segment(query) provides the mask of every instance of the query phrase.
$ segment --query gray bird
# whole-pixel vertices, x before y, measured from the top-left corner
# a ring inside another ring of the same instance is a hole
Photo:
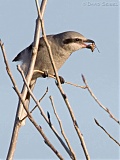
[[[80,49],[85,48],[91,49],[92,52],[95,48],[95,42],[92,40],[86,38],[81,34],[77,32],[71,31],[66,31],[68,32],[63,32],[58,34],[52,35],[47,35],[47,39],[51,48],[53,56],[54,61],[56,65],[57,70],[59,70],[72,53]],[[49,74],[54,75],[53,67],[52,67],[48,52],[46,45],[43,38],[41,36],[40,41],[35,65],[34,70],[39,70]],[[26,74],[29,66],[32,54],[32,43],[31,45],[19,53],[13,60],[14,61],[22,61],[21,67],[24,72],[24,74]],[[32,79],[34,83],[38,77],[44,77],[44,75],[40,73],[36,72],[34,72]],[[22,119],[24,117],[21,113],[21,117],[18,118]],[[26,99],[29,99],[27,96]],[[87,44],[88,43],[90,44]]]

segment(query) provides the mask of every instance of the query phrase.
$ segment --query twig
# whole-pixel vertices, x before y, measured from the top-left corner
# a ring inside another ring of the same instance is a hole
[[[73,86],[76,87],[84,89],[86,89],[86,86],[80,86],[80,85],[69,82],[65,82],[65,83]]]
[[[70,157],[74,160],[76,160],[76,156],[73,150],[67,137],[64,132],[64,131],[61,120],[60,119],[55,108],[55,107],[52,96],[48,97],[50,98],[51,104],[53,108],[54,113],[58,121],[61,131],[62,134],[70,150],[72,154],[72,157]]]
[[[86,80],[83,74],[82,77],[82,78],[85,85],[90,94],[98,104],[99,106],[107,112],[112,119],[114,119],[120,126],[120,121],[116,119],[112,113],[111,114],[110,110],[100,103],[100,102],[94,94],[88,85]]]
[[[52,130],[62,145],[68,154],[71,156],[71,152],[70,151],[63,141],[60,137],[59,135],[52,124],[50,124],[49,120],[44,113],[43,109],[42,108],[37,100],[33,94],[29,86],[28,85],[23,72],[19,65],[18,64],[18,68],[17,66],[19,72],[20,72],[24,82],[31,96],[35,102],[41,114],[45,120]]]
[[[14,124],[11,140],[7,156],[7,159],[12,160],[14,155],[15,150],[17,142],[19,130],[21,126],[21,124],[19,120],[19,118],[23,110],[23,106],[20,101],[19,101],[17,110]],[[33,48],[31,62],[28,73],[26,78],[28,83],[29,85],[32,77],[32,76],[35,62],[37,53],[38,46],[39,42],[40,28],[40,23],[41,22],[37,21],[35,33],[34,38]],[[22,91],[22,97],[25,101],[25,99],[27,93],[27,89],[25,85],[24,84]],[[43,15],[45,8],[45,4],[47,1],[48,0],[43,0],[41,7],[41,11],[42,15]],[[3,46],[2,44],[1,48]]]
[[[48,91],[48,86],[46,90],[46,91],[43,96],[39,99],[39,104],[42,100],[46,95]],[[29,112],[32,113],[38,106],[37,105]]]
[[[46,45],[49,55],[52,66],[56,77],[57,83],[58,88],[64,100],[64,102],[65,102],[71,116],[73,123],[74,127],[76,131],[82,146],[85,156],[87,160],[90,160],[90,157],[86,147],[84,139],[82,134],[77,124],[77,122],[71,107],[70,105],[67,97],[63,90],[59,79],[57,70],[55,64],[52,53],[51,48],[48,42],[45,32],[43,20],[40,13],[39,14],[39,18],[41,22],[42,33],[44,41],[45,41]]]
[[[105,128],[101,126],[95,118],[94,119],[95,123],[108,135],[114,142],[120,146],[120,143],[115,140],[105,129]]]
[[[79,88],[86,89],[86,86],[80,86],[80,85],[69,82],[66,81],[63,83],[68,84]],[[43,74],[44,76],[44,72],[40,70],[34,70],[34,74],[35,72],[38,73],[36,72]],[[50,74],[48,74],[48,77],[55,79],[56,79],[56,77]]]
[[[48,91],[48,86],[43,96],[39,99],[39,104],[42,100],[46,95]],[[34,105],[36,106],[29,112],[32,113],[38,106],[39,105]],[[22,121],[28,117],[27,115],[20,121]]]
[[[23,100],[22,96],[19,91],[14,79],[10,70],[10,68],[8,64],[7,58],[5,53],[5,49],[4,46],[0,40],[0,45],[3,53],[4,61],[6,66],[6,70],[9,76],[14,87],[13,88],[16,92],[22,103],[24,108],[26,111],[28,115],[28,117],[33,124],[40,133],[44,139],[45,143],[49,146],[58,157],[59,159],[63,160],[63,158],[60,154],[54,147],[50,142],[44,133],[41,127],[38,126],[36,122],[35,122],[28,109],[26,105],[25,106],[24,98]],[[7,160],[13,159],[13,157],[9,157],[11,156],[7,157]],[[17,129],[18,132],[20,127],[17,127],[18,131]],[[15,142],[13,142],[14,144],[12,145],[16,145]]]
[[[44,140],[44,141],[52,150],[57,156],[60,160],[63,160],[63,158],[60,154],[55,148],[46,136],[42,129],[42,127],[37,125],[37,124],[33,118],[27,107],[24,102],[24,100],[23,100],[21,95],[16,87],[14,88],[20,99],[23,105],[23,106],[27,113],[29,119],[33,124],[35,127],[39,132],[42,136]]]
[[[32,55],[31,60],[29,66],[29,68],[27,72],[28,72],[26,78],[28,85],[32,82],[31,81],[33,75],[34,67],[37,55],[38,47],[38,46],[40,42],[40,37],[39,39],[40,35],[41,26],[40,23],[39,18],[37,18],[36,22],[36,26],[35,31],[33,44],[32,49]],[[41,7],[37,8],[40,10],[41,8],[41,14],[42,18],[43,16],[47,2],[47,0],[42,0],[41,5]],[[18,108],[18,114],[17,112],[19,119],[22,115],[22,111],[24,114],[24,110],[20,102],[19,101]],[[22,95],[25,100],[27,94],[27,90],[26,85],[24,85],[22,91]],[[39,3],[38,0],[35,0],[36,5],[40,4]],[[32,86],[34,89],[35,82],[34,85]],[[29,107],[29,103],[28,101],[28,105]]]

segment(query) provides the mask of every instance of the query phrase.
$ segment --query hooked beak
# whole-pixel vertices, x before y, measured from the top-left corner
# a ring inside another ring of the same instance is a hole
[[[95,42],[94,41],[90,39],[87,39],[82,41],[86,43],[84,43],[84,48],[86,48],[91,49],[92,53],[96,47]],[[87,43],[92,43],[90,44],[85,44]]]

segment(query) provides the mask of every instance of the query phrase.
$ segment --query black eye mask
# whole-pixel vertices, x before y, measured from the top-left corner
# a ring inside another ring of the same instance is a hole
[[[77,38],[71,39],[73,38],[71,38],[63,40],[63,43],[66,44],[78,42],[82,42],[82,39]]]

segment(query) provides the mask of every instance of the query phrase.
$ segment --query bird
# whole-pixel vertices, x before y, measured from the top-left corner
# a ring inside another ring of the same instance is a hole
[[[95,43],[93,40],[85,38],[83,35],[78,32],[72,31],[65,31],[67,32],[57,33],[59,34],[48,35],[46,36],[49,44],[50,45],[53,57],[56,67],[57,70],[59,70],[70,56],[72,53],[76,51],[84,48],[91,49],[92,53],[94,51],[95,47]],[[36,83],[37,78],[42,77],[46,77],[46,73],[54,76],[55,74],[52,66],[51,61],[49,57],[48,50],[47,48],[43,37],[41,37],[39,41],[38,49],[34,70],[39,70],[44,72],[45,74],[43,74],[39,72],[34,72],[32,77],[31,84],[31,89],[33,85],[34,87],[35,81]],[[26,76],[31,61],[32,53],[32,49],[33,43],[31,43],[28,47],[21,51],[13,60],[13,62],[19,61],[23,62],[21,64],[21,68]],[[21,112],[21,116],[18,118],[21,119],[25,116]],[[61,76],[61,83],[64,83],[64,80]],[[26,98],[27,99],[29,100],[30,98],[31,97],[27,95]]]

